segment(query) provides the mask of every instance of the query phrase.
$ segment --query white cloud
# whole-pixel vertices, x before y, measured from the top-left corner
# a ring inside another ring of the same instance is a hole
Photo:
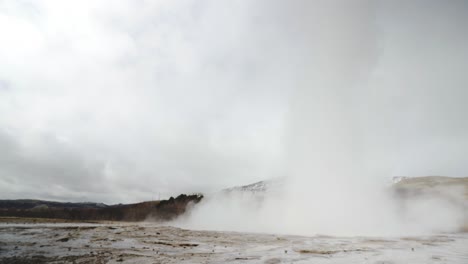
[[[1,1],[0,9],[0,140],[3,165],[0,169],[0,190],[6,198],[30,196],[42,198],[55,189],[53,198],[124,202],[148,199],[157,191],[165,195],[194,191],[207,191],[285,174],[283,145],[284,119],[287,115],[290,93],[317,64],[311,55],[327,45],[341,46],[337,42],[321,43],[314,32],[319,26],[310,24],[309,10],[314,6],[305,2],[257,1],[127,1],[45,1]],[[354,42],[348,48],[362,53],[343,53],[353,58],[374,54],[367,64],[371,72],[369,88],[351,91],[364,108],[358,122],[363,122],[367,145],[372,146],[368,160],[404,174],[411,171],[466,174],[466,167],[457,165],[456,171],[441,163],[437,170],[419,170],[426,165],[415,162],[407,166],[398,158],[414,140],[423,145],[436,139],[455,138],[466,147],[465,92],[466,77],[462,69],[466,68],[467,40],[460,23],[467,23],[463,16],[464,5],[453,4],[441,10],[436,5],[428,9],[407,9],[401,4],[378,5],[376,16],[378,26],[370,31],[357,31],[366,40]],[[329,36],[325,29],[322,37],[333,40],[347,40],[347,35]],[[460,155],[459,148],[450,142],[451,155]],[[355,26],[363,30],[359,25],[342,25],[344,34]],[[402,15],[402,9],[411,11],[410,15]],[[425,155],[421,148],[415,155]]]

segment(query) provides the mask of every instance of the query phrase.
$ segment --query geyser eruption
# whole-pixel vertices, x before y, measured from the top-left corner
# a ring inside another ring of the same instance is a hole
[[[363,129],[364,115],[360,108],[365,103],[361,97],[367,88],[366,83],[371,70],[377,59],[377,43],[374,1],[318,1],[308,8],[310,13],[302,21],[298,21],[293,25],[302,28],[307,43],[303,70],[298,73],[298,81],[295,86],[292,96],[287,133],[286,149],[288,153],[288,171],[291,181],[288,192],[290,206],[286,210],[297,221],[289,227],[296,232],[303,231],[328,233],[366,232],[375,225],[375,217],[367,214],[371,208],[379,208],[372,205],[376,197],[371,198],[371,194],[377,187],[371,183],[375,178],[366,168],[364,157]]]
[[[358,235],[393,235],[452,230],[461,215],[442,204],[432,204],[432,210],[445,209],[443,222],[430,220],[425,214],[412,214],[409,218],[402,214],[398,204],[390,195],[388,183],[381,180],[391,176],[386,163],[378,159],[384,154],[383,145],[369,143],[366,136],[372,134],[373,139],[380,137],[372,131],[371,104],[365,95],[378,87],[369,87],[368,82],[379,56],[375,1],[360,0],[356,1],[301,1],[275,2],[267,8],[261,8],[262,12],[272,12],[268,15],[281,17],[277,32],[267,35],[274,40],[288,38],[279,42],[288,48],[276,47],[278,58],[287,53],[291,61],[282,71],[288,71],[291,93],[285,126],[284,147],[287,181],[280,192],[266,194],[260,202],[254,197],[247,194],[219,194],[207,199],[195,207],[186,219],[179,219],[178,224],[192,228],[283,233],[301,234]],[[419,205],[411,205],[420,209]],[[407,210],[413,210],[410,205]]]

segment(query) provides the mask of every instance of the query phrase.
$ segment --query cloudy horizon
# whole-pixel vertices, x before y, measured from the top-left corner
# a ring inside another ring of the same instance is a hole
[[[304,76],[313,76],[315,67],[323,66],[318,57],[323,46],[337,43],[321,43],[316,39],[348,40],[350,36],[329,36],[310,15],[321,13],[305,1],[243,1],[223,2],[211,0],[159,1],[8,1],[0,1],[0,187],[1,199],[33,198],[66,201],[89,201],[111,203],[126,203],[174,196],[181,193],[210,192],[271,178],[288,176],[288,127],[291,123],[291,111],[297,103],[295,88]],[[376,173],[375,177],[443,175],[457,177],[468,176],[468,109],[466,105],[468,76],[464,71],[468,66],[468,35],[464,32],[468,23],[468,5],[463,1],[369,1],[373,4],[361,11],[366,17],[356,22],[351,51],[356,51],[348,60],[364,60],[345,80],[361,88],[348,88],[355,107],[348,122],[357,128],[364,151],[363,159]],[[316,98],[302,104],[321,105]]]

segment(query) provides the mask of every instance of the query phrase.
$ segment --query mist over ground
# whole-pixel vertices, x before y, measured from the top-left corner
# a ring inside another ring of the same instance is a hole
[[[463,225],[465,206],[456,206],[447,201],[435,198],[426,198],[406,204],[403,211],[401,201],[396,200],[388,182],[392,174],[393,159],[400,150],[388,145],[399,143],[401,139],[389,133],[394,133],[391,126],[380,127],[383,116],[378,116],[384,109],[374,103],[390,100],[379,92],[372,79],[383,52],[381,48],[384,31],[378,27],[377,12],[378,4],[373,1],[345,1],[339,2],[315,1],[300,5],[290,4],[279,7],[287,14],[291,11],[291,19],[283,21],[282,25],[300,35],[291,37],[293,43],[289,45],[300,58],[292,68],[293,76],[289,107],[287,112],[283,140],[285,154],[287,180],[283,189],[275,193],[267,193],[259,203],[258,197],[244,194],[218,194],[197,206],[189,217],[181,221],[183,226],[194,228],[265,232],[281,232],[299,234],[372,235],[405,235],[457,230]],[[464,202],[463,190],[450,190]],[[403,86],[392,88],[402,92],[411,88],[410,83]],[[430,137],[431,132],[420,131],[421,137]],[[419,101],[414,104],[427,104]]]
[[[397,206],[388,194],[385,183],[393,176],[445,175],[466,177],[468,146],[467,97],[468,36],[464,31],[468,23],[468,7],[465,1],[265,1],[188,1],[173,1],[82,1],[74,3],[59,1],[1,1],[0,7],[0,190],[6,198],[32,197],[45,199],[99,201],[110,203],[142,201],[187,192],[212,192],[228,187],[280,176],[289,178],[280,195],[268,196],[260,206],[249,197],[209,199],[195,211],[184,225],[197,228],[313,234],[398,234],[406,232],[450,231],[459,222],[459,212],[439,201],[415,205],[415,215],[403,220]],[[427,217],[429,210],[447,217],[438,219]]]

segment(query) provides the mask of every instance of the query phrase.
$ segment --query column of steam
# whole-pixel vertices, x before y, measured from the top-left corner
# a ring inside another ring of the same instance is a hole
[[[314,3],[298,6],[301,10],[291,11],[302,15],[301,19],[295,18],[291,24],[301,35],[298,40],[302,42],[304,63],[299,79],[292,97],[288,130],[288,147],[291,182],[289,190],[288,227],[292,232],[305,231],[311,233],[336,233],[340,234],[366,232],[363,228],[375,225],[375,218],[367,214],[371,210],[369,200],[374,198],[369,196],[365,181],[370,177],[364,167],[362,144],[361,117],[359,110],[360,96],[367,76],[376,59],[375,6],[371,1],[310,1]]]

